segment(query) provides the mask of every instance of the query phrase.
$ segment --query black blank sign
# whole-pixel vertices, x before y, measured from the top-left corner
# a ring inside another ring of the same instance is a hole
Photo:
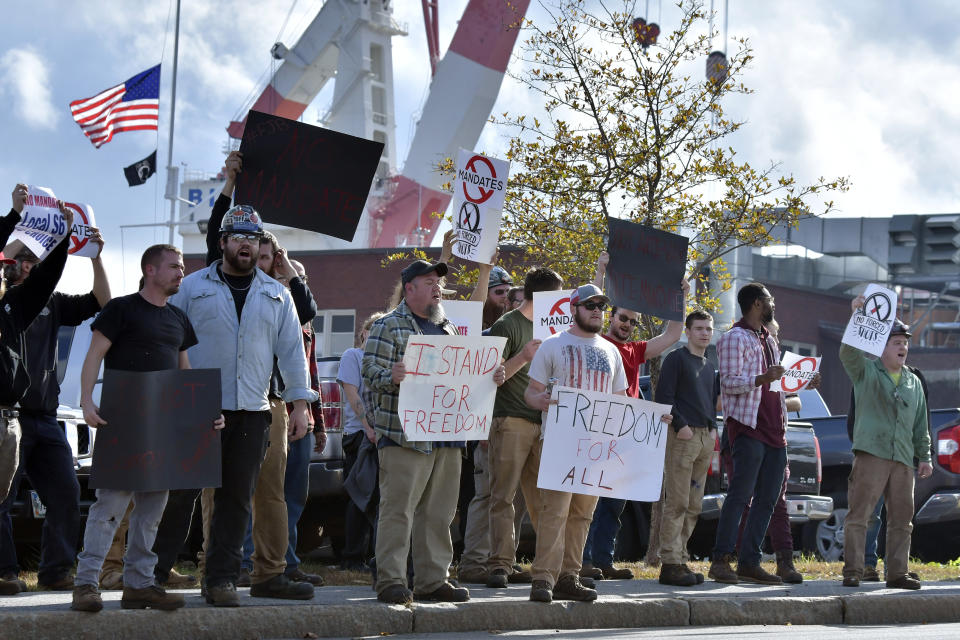
[[[221,453],[220,434],[212,428],[221,411],[220,369],[176,369],[148,372],[133,372],[107,369],[104,374],[99,415],[108,423],[97,428],[90,481],[90,487],[134,491],[155,491],[215,487],[221,485]]]

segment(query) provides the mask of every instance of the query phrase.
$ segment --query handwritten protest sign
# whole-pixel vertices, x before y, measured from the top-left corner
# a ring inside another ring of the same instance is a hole
[[[549,408],[543,422],[544,439],[537,486],[541,488],[583,494],[642,501],[657,501],[660,497],[668,426],[660,418],[671,411],[670,406],[624,396],[606,394],[566,387],[556,387],[553,396],[558,402]]]
[[[442,305],[447,318],[457,329],[460,336],[480,336],[482,331],[482,323],[483,303],[479,301],[451,300],[444,300]]]
[[[454,186],[454,228],[456,232],[456,241],[453,248],[454,255],[477,262],[490,264],[499,240],[499,234],[510,166],[510,162],[488,157],[465,149],[459,149]]]
[[[319,232],[349,241],[353,239],[383,150],[383,143],[363,139],[288,119],[251,110],[248,114],[239,151],[243,152],[243,169],[237,180],[234,202],[254,206],[266,222]]]
[[[105,369],[102,388],[100,414],[107,424],[98,428],[90,479],[90,487],[139,491],[154,491],[211,487],[219,487],[221,482],[221,453],[219,432],[213,430],[213,422],[221,413],[220,373],[218,369],[176,369],[148,372],[136,372]]]
[[[893,291],[875,284],[869,284],[864,292],[865,304],[851,316],[843,336],[842,343],[849,345],[879,357],[884,350],[889,334],[890,329],[896,317],[897,301],[897,294]]]
[[[444,441],[487,440],[497,387],[493,379],[494,372],[500,364],[507,338],[493,337],[438,336],[414,334],[409,338],[404,358],[407,374],[400,386],[398,413],[406,438],[412,441]]]
[[[28,185],[28,191],[25,205],[21,214],[21,222],[17,225],[10,237],[10,241],[19,240],[41,260],[46,257],[67,234],[65,221],[59,210],[56,197],[50,188]]]
[[[820,368],[821,357],[803,356],[789,351],[785,351],[780,364],[786,370],[781,378],[770,383],[770,390],[794,393],[806,387]]]
[[[610,258],[606,273],[608,294],[612,305],[670,320],[683,320],[685,308],[681,285],[685,273],[689,240],[685,237],[627,221],[608,217],[609,236],[608,247]]]
[[[569,300],[573,290],[562,290],[558,291],[533,292],[533,315],[534,319],[533,338],[542,340],[566,330],[572,322],[572,317]]]
[[[96,224],[92,206],[86,204],[68,203],[64,205],[75,213],[68,253],[79,257],[95,257],[99,250],[99,245],[89,241]]]

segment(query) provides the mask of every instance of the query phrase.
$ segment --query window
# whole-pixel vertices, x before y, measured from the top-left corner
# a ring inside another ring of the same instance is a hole
[[[790,351],[802,356],[817,356],[817,346],[812,344],[785,340],[779,342],[780,344],[781,352]]]
[[[385,73],[384,56],[384,50],[382,46],[377,44],[370,44],[370,70],[373,76],[373,79],[378,82],[384,82]]]
[[[317,338],[316,353],[317,357],[339,356],[346,350],[354,346],[355,326],[355,310],[321,310],[312,322]]]

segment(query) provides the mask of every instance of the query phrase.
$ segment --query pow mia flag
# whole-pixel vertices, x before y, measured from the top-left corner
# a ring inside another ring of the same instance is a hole
[[[129,166],[124,168],[124,174],[130,187],[141,185],[146,182],[149,177],[155,174],[156,170],[156,150],[147,157]]]

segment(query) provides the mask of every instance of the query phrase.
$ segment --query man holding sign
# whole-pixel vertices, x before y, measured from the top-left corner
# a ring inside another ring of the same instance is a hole
[[[102,362],[107,369],[141,372],[191,368],[186,350],[198,342],[186,313],[166,301],[180,289],[184,269],[181,251],[172,245],[154,245],[144,252],[141,262],[144,284],[140,292],[110,300],[93,324],[91,343],[81,371],[81,404],[86,422],[90,427],[116,430],[137,428],[129,424],[108,424],[100,415],[100,409],[93,401],[93,391]],[[90,508],[85,530],[83,550],[79,555],[71,609],[78,611],[99,612],[103,606],[98,587],[103,561],[130,502],[134,503],[128,531],[128,545],[124,565],[124,585],[121,606],[126,609],[150,608],[170,610],[184,606],[183,596],[167,593],[155,583],[154,569],[157,559],[152,548],[167,499],[167,491],[132,491],[115,488],[98,488],[96,501]],[[216,429],[223,428],[222,416],[212,426]]]
[[[914,509],[914,473],[924,480],[932,474],[930,434],[928,430],[926,401],[919,378],[905,366],[911,334],[908,326],[895,318],[889,330],[886,346],[877,360],[869,361],[861,350],[848,344],[841,344],[839,357],[854,386],[856,409],[853,437],[854,460],[848,487],[849,512],[846,523],[846,544],[844,556],[843,586],[858,587],[863,576],[866,524],[880,497],[884,496],[887,511],[886,587],[916,590],[921,588],[920,581],[907,573]],[[862,309],[869,299],[859,295],[852,303],[854,317],[871,311]],[[914,459],[919,462],[915,472]]]
[[[400,386],[409,373],[404,358],[411,337],[421,335],[457,335],[457,331],[444,316],[441,300],[441,282],[448,269],[446,263],[417,260],[406,267],[401,274],[403,299],[397,307],[373,324],[366,344],[362,367],[363,381],[375,396],[375,430],[377,434],[380,466],[379,484],[381,499],[376,543],[377,579],[375,587],[380,601],[390,604],[406,604],[413,601],[414,595],[407,588],[407,560],[412,538],[415,598],[427,601],[462,602],[469,599],[469,591],[447,581],[447,573],[454,554],[449,528],[456,511],[463,441],[412,440],[405,434],[400,412],[401,399]],[[504,367],[498,363],[493,374],[495,383],[500,386],[504,379]],[[425,421],[414,418],[414,428],[422,428]],[[408,375],[417,375],[419,367],[413,366]],[[405,410],[405,419],[417,411]]]
[[[529,373],[530,381],[523,398],[531,408],[546,412],[555,401],[551,399],[553,385],[558,385],[609,394],[626,395],[627,386],[622,360],[616,348],[598,335],[602,329],[604,312],[609,300],[595,284],[585,284],[574,291],[569,298],[574,322],[568,330],[544,340],[534,356]],[[597,496],[541,488],[535,557],[532,569],[531,601],[551,602],[554,598],[589,602],[597,599],[597,591],[582,585],[579,578],[584,545],[597,501]]]

